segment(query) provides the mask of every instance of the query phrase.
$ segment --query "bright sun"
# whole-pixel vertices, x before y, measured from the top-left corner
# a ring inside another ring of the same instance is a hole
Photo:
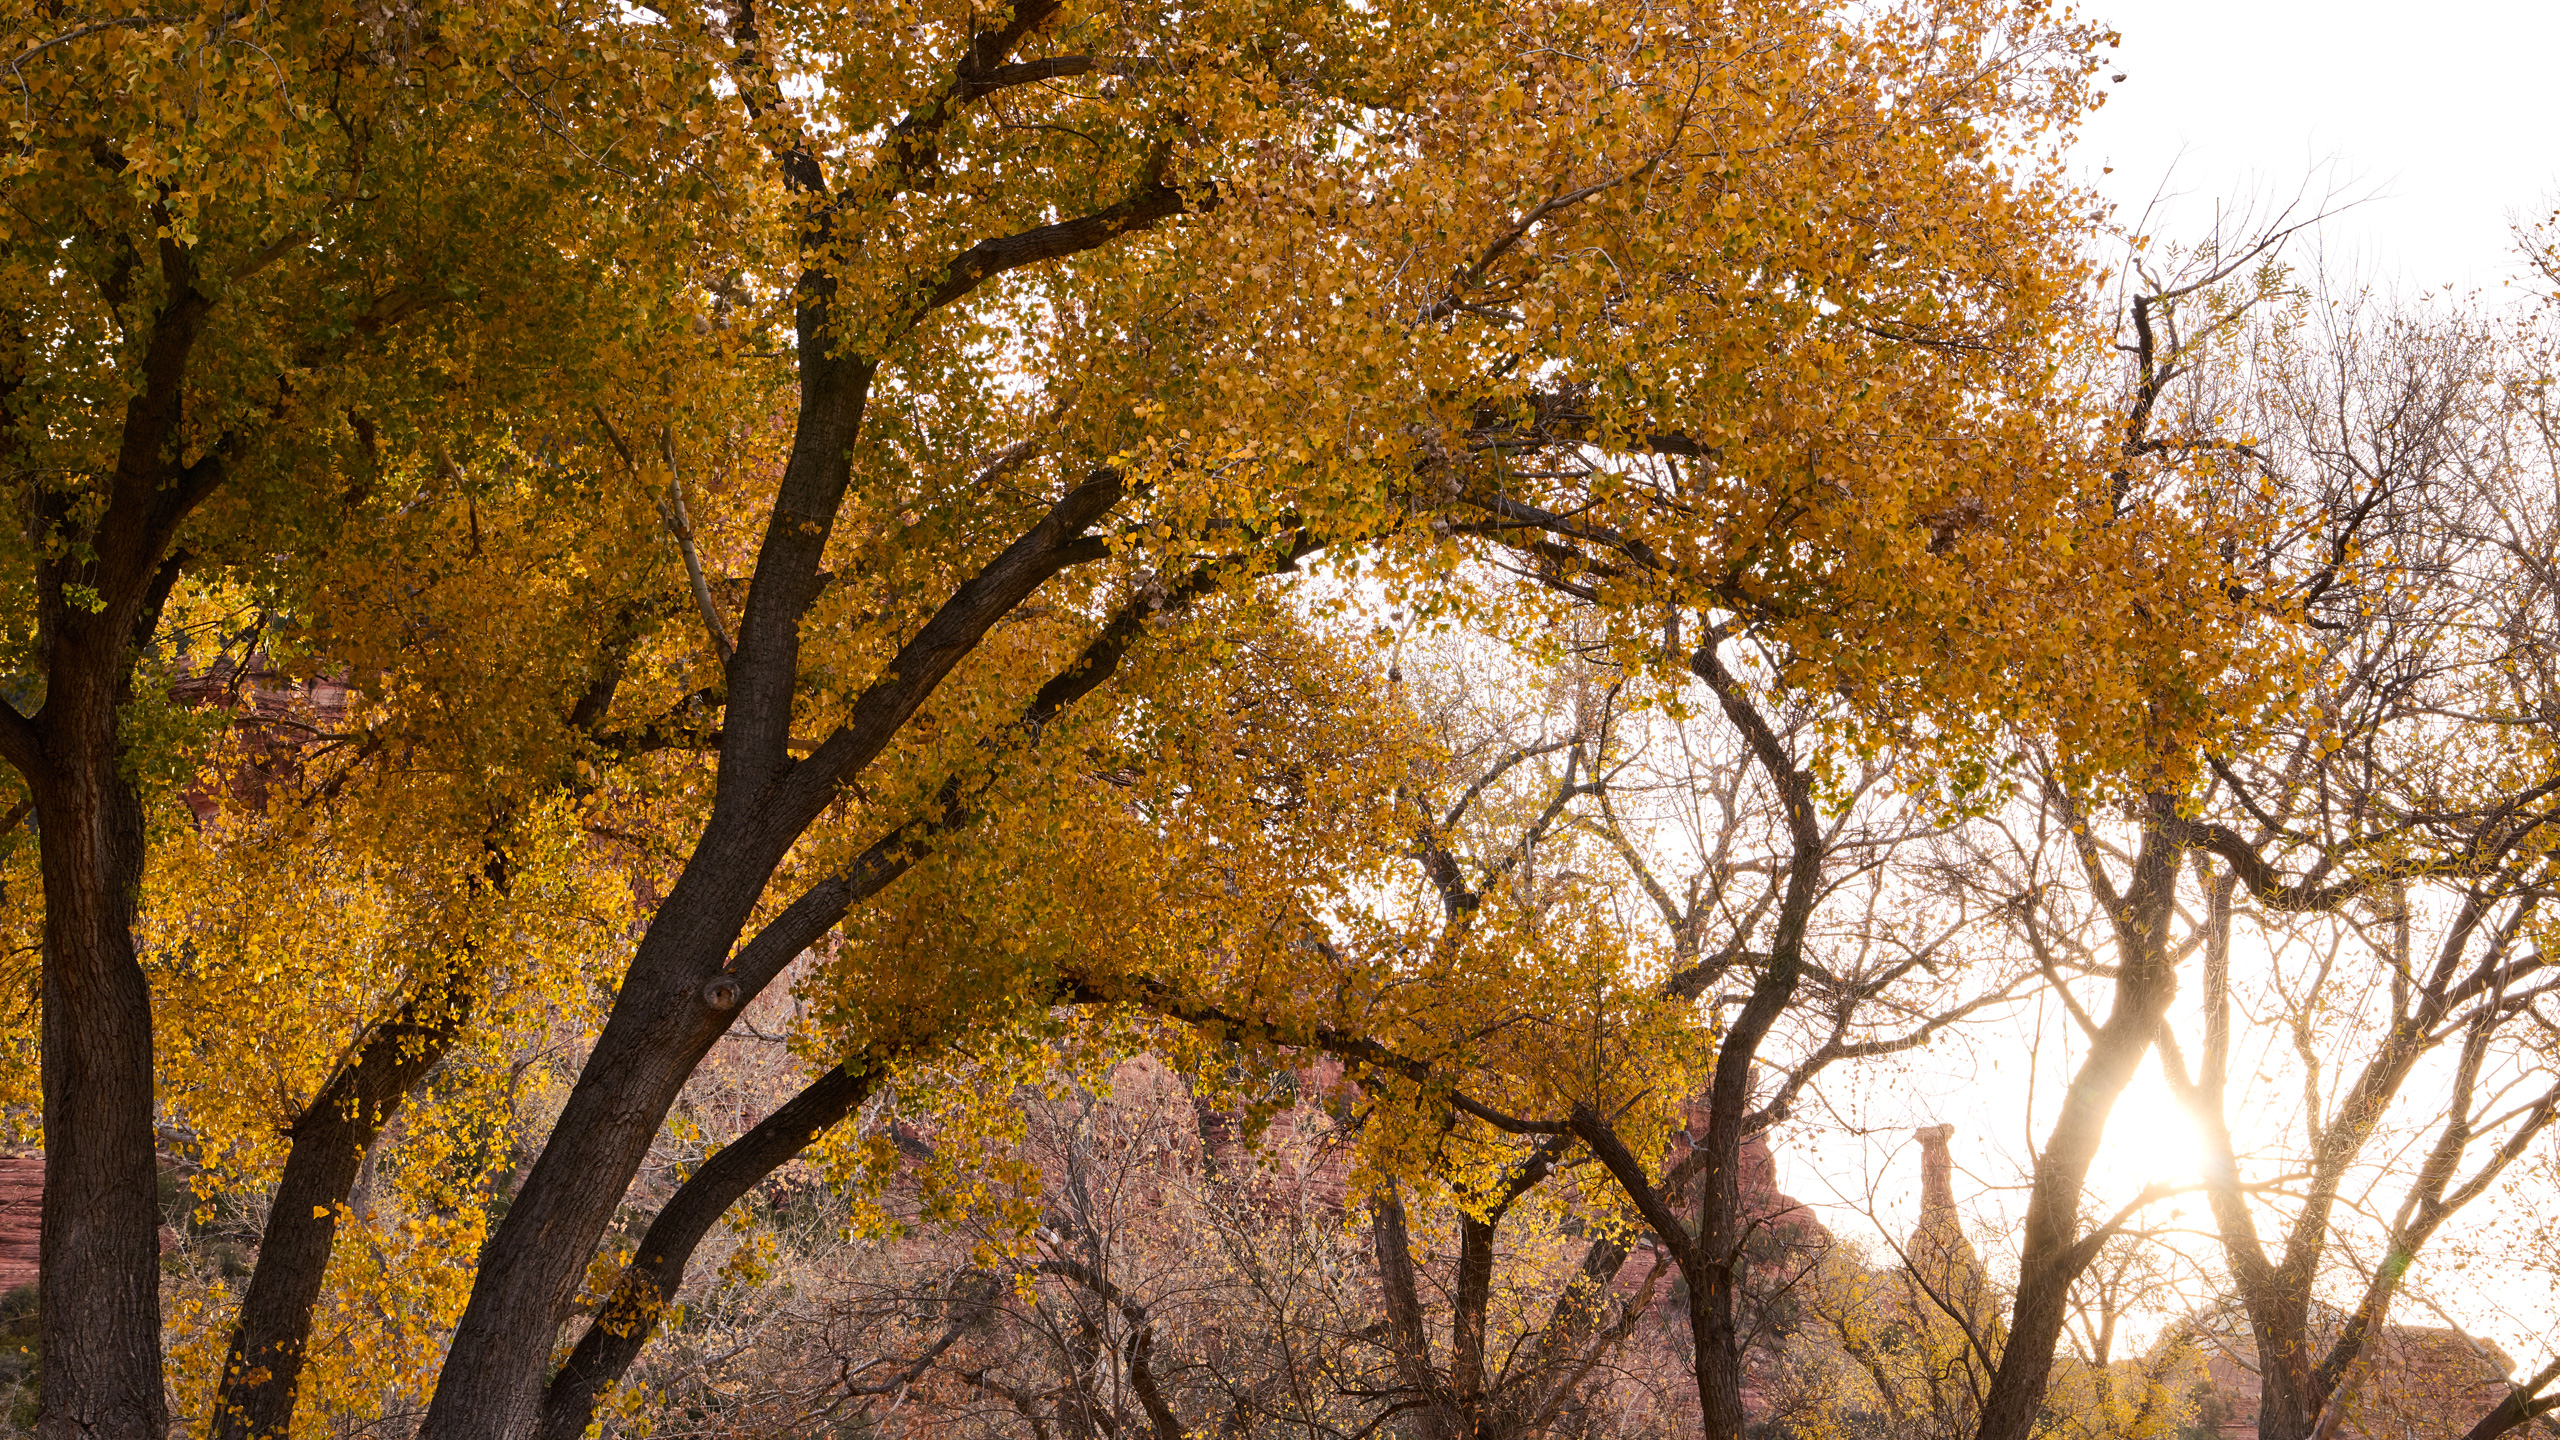
[[[2118,1102],[2110,1124],[2105,1149],[2112,1159],[2113,1178],[2130,1190],[2152,1184],[2189,1185],[2202,1178],[2206,1149],[2189,1115],[2172,1094],[2154,1064],[2145,1066],[2128,1086]]]

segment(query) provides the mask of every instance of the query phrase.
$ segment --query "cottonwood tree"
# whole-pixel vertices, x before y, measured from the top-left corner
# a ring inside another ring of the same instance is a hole
[[[1351,1152],[1377,1119],[1378,1100],[1358,1090],[1305,1098],[1281,1117],[1292,1134],[1282,1153],[1265,1159],[1209,1087],[1227,1088],[1249,1054],[1297,1081],[1305,1055],[1202,1043],[1179,1029],[1159,1042],[1205,1088],[1198,1102],[1160,1066],[1131,1080],[1129,1100],[1052,1112],[1032,1101],[1040,1221],[1028,1247],[998,1223],[921,1243],[887,1263],[851,1261],[857,1287],[877,1300],[832,1322],[826,1347],[859,1371],[837,1386],[794,1370],[811,1404],[888,1410],[927,1425],[1039,1423],[1076,1431],[1109,1414],[1143,1427],[1295,1425],[1357,1433],[1398,1416],[1430,1433],[1527,1433],[1604,1402],[1593,1390],[1629,1373],[1629,1344],[1666,1262],[1633,1300],[1612,1290],[1640,1241],[1606,1205],[1576,1209],[1556,1144],[1442,1133],[1427,1162],[1355,1186]],[[1060,871],[1059,857],[973,855],[995,832],[953,839],[866,917],[803,993],[885,1013],[821,1021],[876,1035],[895,1013],[955,1002],[933,994],[890,993],[862,956],[874,951],[893,966],[931,933],[951,968],[972,948],[989,971],[1007,964],[996,937],[1074,909],[1073,950],[1048,962],[1074,978],[1078,998],[1099,999],[1132,944],[1182,943],[1220,930],[1181,895],[1184,875],[1205,877],[1228,908],[1245,893],[1283,920],[1301,919],[1326,870],[1275,889],[1268,859],[1243,872],[1242,848],[1306,845],[1269,823],[1159,874],[1134,867],[1100,867],[1110,897],[1076,901],[1034,888],[1017,910],[988,914],[973,877]],[[1529,744],[1392,750],[1394,773],[1327,777],[1296,733],[1314,716],[1353,713],[1343,702],[1275,704],[1288,678],[1258,668],[1233,677],[1223,701],[1195,692],[1175,715],[1234,717],[1202,745],[1223,755],[1259,754],[1232,795],[1247,812],[1314,812],[1311,831],[1377,834],[1400,869],[1412,866],[1414,787],[1464,791],[1467,801],[1441,823],[1487,845],[1490,870],[1518,887],[1494,898],[1570,923],[1575,880],[1560,850],[1550,854],[1552,772],[1525,762],[1606,744],[1573,728]],[[1161,856],[1175,825],[1214,808],[1210,765],[1183,766],[1179,798],[1089,751],[1096,778],[1070,803],[1133,820]],[[919,1263],[933,1286],[969,1251],[1007,1253],[1036,1303],[991,1298],[987,1307],[911,1323]],[[631,1355],[655,1315],[607,1307],[552,1387],[546,1433],[577,1434],[593,1411],[567,1408],[607,1354]],[[1426,883],[1417,939],[1454,952],[1471,927]],[[717,1215],[687,1199],[728,1156],[789,1156],[750,1137],[724,1150],[661,1214]],[[1555,988],[1528,954],[1509,968],[1511,1004]],[[1349,790],[1383,797],[1392,810],[1358,817],[1325,798]],[[1269,955],[1227,939],[1222,963],[1246,973],[1267,970]],[[1183,904],[1201,917],[1151,936],[1142,916]],[[1304,962],[1266,972],[1281,987],[1306,987]],[[1452,832],[1434,841],[1441,864],[1472,846]],[[1290,1162],[1312,1168],[1310,1195],[1289,1191]],[[1308,943],[1291,923],[1282,953]],[[1268,1040],[1270,1026],[1243,1026],[1246,1040]],[[1170,736],[1157,735],[1143,753],[1167,754]],[[641,1253],[662,1243],[655,1223]]]
[[[2529,1023],[2536,989],[2495,922],[2531,913],[2539,883],[2548,763],[2510,726],[2491,720],[2479,750],[2413,738],[2485,712],[2445,694],[2471,683],[2451,617],[2473,592],[2456,551],[2497,556],[2506,548],[2429,535],[2418,514],[2468,503],[2428,498],[2479,449],[2481,407],[2501,389],[2477,336],[2410,326],[2346,327],[2343,349],[2323,352],[2298,333],[2240,323],[2276,273],[2241,283],[2262,242],[2231,261],[2205,252],[2200,279],[2147,283],[2132,303],[2136,406],[2126,456],[2225,466],[2254,480],[2261,501],[2285,517],[2249,569],[2259,594],[2309,638],[2292,709],[2245,745],[2208,754],[2209,774],[2132,796],[2114,818],[2050,778],[2040,807],[1985,833],[1967,882],[2006,889],[2019,938],[2049,972],[2086,1047],[2040,1157],[2026,1226],[2010,1348],[1983,1429],[2026,1424],[2018,1338],[2058,1322],[2072,1283],[2157,1187],[2111,1220],[2081,1214],[2081,1191],[2112,1101],[2156,1044],[2172,1083],[2215,1126],[2231,1081],[2233,914],[2252,903],[2267,917],[2338,917],[2351,905],[2400,916],[2412,877],[2439,873],[2459,896],[2446,946],[2425,960],[2382,944],[2362,967],[2324,945],[2288,994],[2323,993],[2318,1006],[2293,1006],[2298,1038],[2316,1048],[2341,1034],[2340,996],[2351,992],[2398,1018],[2335,1098],[2309,1102],[2311,1188],[2281,1262],[2257,1238],[2275,1176],[2249,1180],[2223,1128],[2211,1187],[2218,1226],[2259,1281],[2271,1365],[2261,1423],[2308,1434],[2373,1336],[2406,1261],[2373,1270],[2357,1322],[2314,1346],[2309,1313],[2341,1180],[2355,1170],[2384,1108],[2426,1054],[2445,1046],[2456,1102],[2389,1231],[2414,1247],[2506,1161],[2498,1142],[2530,1139],[2548,1124],[2548,1097],[2512,1088],[2530,1074],[2495,1062],[2505,1023]],[[2187,1048],[2167,1022],[2179,968],[2200,957],[2209,1022],[2202,1046]],[[2114,1007],[2103,1016],[2071,993],[2073,972],[2111,981]],[[2544,644],[2502,617],[2500,651],[2535,652]],[[2265,920],[2272,934],[2293,926],[2354,928],[2344,919]],[[2388,714],[2366,749],[2345,738]],[[2435,759],[2479,755],[2476,772]]]
[[[2147,1203],[2161,1197],[2148,1190],[2111,1218],[2085,1214],[2087,1182],[2113,1108],[2154,1044],[2177,988],[2178,969],[2203,941],[2180,898],[2191,854],[2210,853],[2231,867],[2222,881],[2199,881],[2227,900],[2234,883],[2268,911],[2315,912],[2346,902],[2383,878],[2378,868],[2320,866],[2292,880],[2231,827],[2194,818],[2207,760],[2190,741],[2160,746],[2149,769],[2123,773],[2104,812],[2089,789],[2067,773],[2083,732],[2066,726],[2024,741],[2036,791],[2021,812],[1984,831],[1970,883],[2006,893],[2005,912],[2057,993],[2082,1046],[2035,1159],[2005,1345],[1979,1420],[1985,1440],[2019,1440],[2032,1429],[2081,1276]],[[2179,475],[2201,488],[2188,492],[2230,519],[2229,550],[2235,565],[2227,593],[2266,648],[2253,695],[2262,704],[2281,701],[2309,661],[2304,639],[2357,582],[2356,560],[2373,516],[2370,486],[2334,507],[2294,507],[2270,483],[2258,437],[2232,430],[2220,377],[2256,317],[2288,297],[2277,251],[2302,227],[2286,214],[2267,226],[2221,231],[2189,251],[2135,259],[2124,284],[2117,328],[2125,378],[2110,479],[2117,508],[2129,511]],[[2105,979],[2110,996],[2104,1012],[2070,992],[2071,970]],[[2148,701],[2122,709],[2115,723],[2145,734],[2167,711]],[[2081,945],[2077,955],[2055,950],[2059,934]]]
[[[1478,732],[1478,758],[1444,782],[1410,787],[1412,894],[1400,915],[1336,916],[1318,949],[1346,975],[1307,1000],[1230,984],[1211,998],[1155,991],[1141,1002],[1178,1019],[1334,1053],[1381,1099],[1370,1138],[1390,1173],[1434,1175],[1477,1222],[1485,1258],[1508,1197],[1565,1164],[1630,1211],[1688,1288],[1685,1342],[1705,1426],[1740,1430],[1747,1368],[1787,1288],[1812,1269],[1820,1248],[1786,1244],[1744,1190],[1745,1144],[1773,1126],[1827,1067],[1904,1052],[2004,999],[2023,974],[1970,974],[1961,914],[1933,915],[1900,869],[1932,826],[1929,807],[1884,796],[1881,771],[1849,779],[1842,813],[1827,825],[1813,814],[1812,781],[1787,748],[1817,734],[1819,710],[1766,718],[1763,693],[1702,652],[1722,712],[1712,721],[1621,716],[1630,677],[1607,664],[1588,669],[1539,733],[1519,721]],[[1635,1253],[1624,1238],[1606,1237],[1584,1259],[1595,1285],[1610,1282]],[[1497,1421],[1461,1375],[1452,1399],[1460,1429]],[[1380,1198],[1381,1230],[1395,1226],[1392,1193]],[[1406,1384],[1421,1389],[1428,1372],[1417,1355]]]
[[[1760,623],[1856,716],[1962,736],[1976,720],[2098,697],[2183,654],[2217,674],[2231,640],[2211,532],[2109,515],[2048,356],[2070,340],[2082,205],[2041,143],[2078,111],[2095,35],[1995,5],[1835,14],[1787,2],[1691,13],[1589,8],[1213,8],[1157,17],[1030,2],[989,17],[938,4],[843,15],[722,7],[138,14],[27,8],[8,238],[13,331],[5,376],[28,644],[0,747],[30,785],[45,895],[46,1429],[151,1436],[164,1429],[154,1210],[152,1001],[132,936],[147,854],[144,769],[155,689],[135,669],[180,587],[275,586],[323,663],[354,664],[390,757],[415,716],[533,717],[480,735],[544,797],[608,796],[643,813],[651,912],[585,1056],[479,1256],[423,1424],[430,1436],[529,1433],[559,1325],[673,1105],[743,1002],[1052,754],[1039,744],[1152,644],[1149,620],[1331,548],[1430,574],[1498,545],[1651,634],[1666,606],[1709,604]],[[867,1036],[720,1177],[752,1172],[914,1035]],[[950,973],[925,949],[898,980],[1002,1013],[1057,993],[1034,967]],[[542,585],[492,551],[491,534],[588,521]],[[374,1114],[425,1083],[431,1067],[362,1063],[296,1100],[346,1072]],[[342,1041],[349,1055],[403,1029],[420,973]],[[251,1350],[228,1383],[288,1389]],[[454,598],[427,615],[402,608],[428,578]],[[2199,685],[2169,730],[2219,704]],[[334,1232],[277,1251],[309,1266]]]
[[[2305,335],[2267,337],[2251,398],[2267,464],[2327,512],[2369,515],[2358,539],[2373,558],[2315,612],[2326,642],[2299,720],[2221,763],[2210,802],[2273,863],[2383,874],[2355,905],[2309,921],[2252,915],[2234,897],[2249,857],[2206,881],[2200,1035],[2162,1029],[2163,1066],[2208,1144],[2207,1195],[2262,1378],[2260,1433],[2284,1438],[2332,1433],[2358,1405],[2413,1265],[2560,1120],[2549,1046],[2553,994],[2542,949],[2560,774],[2548,745],[2554,624],[2550,447],[2536,363],[2479,322],[2346,298],[2316,310]],[[2341,1323],[2323,1322],[2324,1296],[2348,1296]]]
[[[2082,1223],[2082,1190],[2110,1109],[2149,1047],[2176,984],[2168,924],[2189,847],[2247,848],[2228,832],[2185,819],[2180,796],[2200,765],[2179,715],[2209,690],[2243,713],[2274,698],[2285,660],[2219,677],[2120,674],[2095,684],[2086,704],[2042,716],[2048,787],[2114,933],[2117,1003],[2103,1025],[2075,1009],[2091,1041],[2035,1172],[2018,1287],[1996,1371],[1980,1398],[1979,1433],[2011,1440],[2026,1433],[2043,1402],[2074,1283],[2123,1218],[2093,1228]],[[2302,536],[2277,526],[2273,509],[2230,481],[2235,444],[2215,429],[2218,418],[2173,390],[2276,283],[2260,264],[2286,234],[2277,230],[2202,253],[2183,275],[2143,278],[2127,309],[2131,378],[2117,421],[2093,533],[2117,542],[2126,571],[2163,579],[2143,517],[2158,506],[2191,505],[2215,518],[2230,555],[2248,554],[2250,568],[2209,596],[2191,592],[2170,602],[2198,622],[2261,635],[2282,657],[2300,625],[2302,607],[2334,589],[2363,515],[2350,511],[2317,536],[2328,551],[2301,559]],[[1770,614],[1739,603],[1699,617],[1705,643],[1684,658],[1749,745],[1785,817],[1785,887],[1773,887],[1765,965],[1721,1040],[1713,1090],[1708,1189],[1694,1237],[1669,1210],[1645,1212],[1657,1234],[1688,1259],[1707,1431],[1740,1430],[1739,1354],[1725,1285],[1738,1222],[1729,1186],[1759,1044],[1790,1004],[1805,973],[1804,928],[1822,888],[1826,840],[1814,806],[1818,758],[1796,753],[1718,652],[1737,631],[1763,646],[1777,695],[1820,666],[1822,638],[1805,638],[1810,618]],[[1641,589],[1675,567],[1607,525],[1586,525],[1535,558],[1548,586],[1574,594],[1582,574],[1617,594]],[[2069,793],[2114,762],[2113,784],[2132,786],[2146,821],[2129,885],[2112,879]],[[1560,402],[1518,429],[1520,445],[1565,457],[1551,462],[1628,508],[1666,504],[1664,495],[1588,464],[1573,470],[1573,411]],[[2318,909],[2353,894],[2366,880],[2288,886],[2261,864],[2252,883],[2265,903]],[[1606,1126],[1577,1109],[1572,1132],[1606,1159],[1640,1205],[1649,1183],[1637,1152],[1609,1145]],[[1979,792],[1991,768],[1961,747],[1936,774],[1957,801]],[[1963,506],[1936,513],[1924,543],[1933,552],[1960,549],[1975,513]],[[1659,642],[1626,637],[1631,651]]]
[[[608,150],[682,194],[693,182],[654,126],[585,116],[574,136],[509,98],[522,72],[455,63],[559,48],[547,12],[488,10],[463,41],[429,12],[398,8],[362,18],[314,10],[191,6],[165,11],[29,3],[5,12],[12,109],[6,159],[0,450],[10,483],[11,703],[0,716],[0,750],[27,791],[42,893],[42,1089],[48,1180],[41,1244],[43,1429],[52,1434],[158,1435],[164,1428],[154,1133],[154,996],[137,955],[134,924],[153,832],[189,767],[171,731],[154,635],[187,577],[232,568],[247,581],[332,543],[398,450],[460,445],[544,381],[573,374],[601,315],[623,325],[664,298],[663,257],[683,245],[684,215],[625,206],[634,189],[586,156]],[[570,86],[609,80],[571,53],[547,77]]]
[[[1600,1035],[1584,1035],[1585,988],[1613,989],[1610,954],[1592,949],[1582,878],[1567,857],[1592,846],[1558,827],[1567,806],[1588,806],[1593,786],[1574,777],[1613,747],[1607,702],[1588,693],[1554,733],[1515,743],[1498,729],[1455,750],[1396,749],[1396,769],[1355,777],[1380,808],[1357,818],[1375,848],[1364,872],[1402,897],[1397,904],[1354,903],[1317,870],[1287,886],[1266,860],[1246,879],[1233,856],[1204,852],[1196,863],[1230,907],[1249,886],[1291,964],[1274,966],[1262,945],[1224,940],[1203,980],[1173,983],[1194,965],[1129,965],[1128,944],[1101,914],[1164,910],[1173,896],[1076,907],[1096,917],[1061,968],[1076,999],[1169,1017],[1286,1071],[1309,1052],[1341,1051],[1364,1077],[1338,1143],[1370,1151],[1370,1180],[1335,1184],[1331,1203],[1368,1219],[1359,1261],[1368,1275],[1357,1318],[1331,1317],[1306,1336],[1267,1335],[1287,1373],[1254,1378],[1245,1365],[1220,1409],[1347,1429],[1402,1414],[1428,1434],[1531,1433],[1588,1404],[1591,1376],[1613,1374],[1645,1307],[1611,1294],[1641,1242],[1606,1201],[1589,1211],[1596,1233],[1577,1240],[1558,1228],[1574,1160],[1555,1136],[1520,1141],[1477,1123],[1453,1130],[1443,1102],[1415,1086],[1437,1064],[1488,1045],[1548,1065],[1621,1071],[1659,1048],[1607,1021]],[[979,867],[957,841],[873,915],[891,955],[919,925],[951,934],[977,906],[966,888],[941,885],[943,867]],[[1417,1261],[1418,1238],[1436,1231],[1440,1263]],[[1199,770],[1185,769],[1186,805],[1200,805]],[[1159,833],[1168,812],[1142,803],[1139,819]],[[1065,909],[1047,894],[1031,902],[1040,915]],[[1219,1322],[1225,1335],[1254,1332],[1239,1318]],[[1194,923],[1172,932],[1188,941],[1211,930]],[[1248,1243],[1237,1263],[1260,1265]]]
[[[1628,676],[1578,658],[1541,703],[1442,672],[1425,680],[1458,690],[1436,714],[1460,763],[1413,790],[1412,844],[1425,913],[1437,910],[1415,993],[1454,996],[1493,980],[1488,999],[1417,1025],[1400,1015],[1393,1031],[1371,1019],[1355,1033],[1410,1037],[1343,1050],[1390,1092],[1419,1079],[1424,1114],[1454,1105],[1428,1132],[1431,1175],[1457,1209],[1455,1270],[1445,1363],[1434,1363],[1406,1249],[1403,1197],[1391,1184],[1373,1200],[1377,1256],[1404,1388],[1420,1397],[1428,1433],[1539,1434],[1575,1396],[1555,1378],[1587,1370],[1626,1338],[1627,1321],[1603,1327],[1611,1291],[1652,1294],[1670,1273],[1695,1288],[1704,1277],[1657,1215],[1706,1204],[1720,1175],[1731,1190],[1736,1244],[1765,1266],[1736,1265],[1719,1303],[1733,1330],[1736,1394],[1746,1357],[1774,1348],[1786,1291],[1819,1256],[1804,1216],[1766,1214],[1773,1197],[1745,1191],[1743,1146],[1783,1110],[1783,1096],[1748,1126],[1717,1127],[1698,1002],[1744,964],[1722,940],[1765,924],[1774,897],[1753,876],[1769,867],[1757,847],[1776,820],[1746,758],[1661,715],[1626,714]],[[1513,1206],[1560,1171],[1574,1176],[1590,1213],[1627,1208],[1582,1249],[1576,1281],[1556,1296],[1534,1337],[1492,1346],[1484,1318],[1502,1222]],[[1858,1005],[1917,967],[1900,954],[1827,976],[1826,1060],[1854,1054]],[[1568,977],[1568,989],[1542,996],[1511,971],[1523,953],[1593,951],[1540,969]],[[1523,1117],[1532,1114],[1571,1102],[1582,1128]],[[1635,1195],[1614,1152],[1648,1154]],[[1388,1155],[1423,1142],[1384,1127]],[[1849,848],[1887,848],[1863,834]],[[1891,951],[1901,936],[1868,934]]]

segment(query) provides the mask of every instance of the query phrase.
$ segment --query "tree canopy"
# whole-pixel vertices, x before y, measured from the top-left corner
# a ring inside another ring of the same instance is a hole
[[[19,522],[1,544],[0,753],[15,773],[4,912],[27,971],[0,1091],[45,1145],[39,1429],[96,1436],[315,1434],[380,1422],[440,1437],[583,1435],[664,1323],[719,1217],[806,1154],[879,1225],[890,1192],[1002,1249],[1040,1227],[1036,1163],[1005,1160],[1021,1086],[1096,1083],[1143,1047],[1252,1127],[1286,1106],[1263,1082],[1329,1055],[1364,1097],[1342,1125],[1375,1216],[1438,1215],[1487,1268],[1520,1197],[1611,1282],[1646,1232],[1684,1287],[1701,1424],[1739,1435],[1749,1352],[1742,1153],[1826,1067],[1900,1052],[2048,977],[1886,919],[1896,904],[1972,905],[1914,857],[1944,828],[2047,806],[2113,924],[2117,995],[2051,1142],[1981,1433],[2022,1440],[2044,1396],[2070,1289],[2114,1231],[2081,1216],[2082,1183],[2114,1096],[2164,1034],[2183,857],[2210,852],[2266,904],[2324,910],[2456,864],[2417,842],[2536,856],[2548,745],[2518,738],[2421,832],[2294,822],[2328,779],[2243,759],[2405,722],[2341,702],[2339,633],[2365,642],[2385,484],[2307,481],[2196,384],[2282,280],[2245,247],[2184,278],[2136,275],[2132,377],[2112,358],[2096,206],[2062,166],[2108,34],[2042,3],[1680,3],[1084,5],[227,4],[158,11],[7,0],[12,118],[0,174],[0,455]],[[1482,1291],[1462,1380],[1436,1381],[1414,1304],[1391,1305],[1404,1374],[1450,1426],[1485,1422]],[[164,1176],[230,1268],[163,1280]],[[1559,1280],[1552,1346],[1597,1345],[1598,1313]],[[2113,805],[2141,832],[2121,890],[2094,835]],[[931,1114],[930,1146],[848,1116]]]

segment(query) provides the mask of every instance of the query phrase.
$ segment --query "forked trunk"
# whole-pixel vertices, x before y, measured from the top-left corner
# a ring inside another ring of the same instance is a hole
[[[694,1249],[727,1209],[777,1168],[799,1155],[819,1134],[847,1116],[871,1094],[881,1075],[857,1064],[830,1069],[734,1143],[722,1148],[680,1187],[642,1237],[635,1258],[547,1390],[539,1430],[542,1440],[578,1440],[592,1423],[597,1402],[621,1378],[651,1338],[665,1310],[681,1286]]]

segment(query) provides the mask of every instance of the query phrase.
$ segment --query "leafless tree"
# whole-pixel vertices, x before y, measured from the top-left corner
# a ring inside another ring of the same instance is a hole
[[[2540,944],[2560,783],[2546,737],[2559,710],[2560,596],[2553,584],[2552,442],[2538,363],[2481,320],[2386,307],[2360,297],[2317,305],[2304,336],[2263,336],[2250,392],[2269,465],[2318,512],[2356,522],[2356,551],[2340,546],[2336,582],[2312,610],[2324,639],[2299,716],[2248,749],[2218,760],[2209,799],[2270,863],[2386,876],[2351,905],[2300,920],[2249,912],[2233,891],[2247,864],[2204,877],[2202,1034],[2161,1030],[2163,1065],[2212,1147],[2208,1195],[2263,1381],[2258,1432],[2269,1440],[2333,1436],[2361,1402],[2411,1265],[2560,1118],[2552,1050],[2554,988]],[[2317,1300],[2334,1287],[2346,1304],[2339,1324],[2321,1325]],[[2289,1114],[2248,1116],[2274,1093],[2294,1095]],[[2246,1182],[2295,1176],[2276,1204]],[[2234,1141],[2251,1119],[2274,1140]],[[2252,1026],[2273,1033],[2253,1062]]]

